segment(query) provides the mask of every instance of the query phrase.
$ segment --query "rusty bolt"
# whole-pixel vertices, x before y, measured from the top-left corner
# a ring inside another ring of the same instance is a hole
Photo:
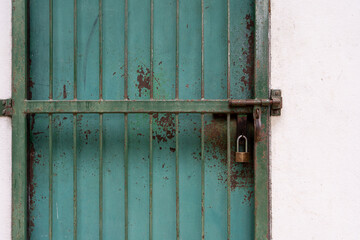
[[[3,110],[2,113],[2,115],[6,115],[6,110]]]

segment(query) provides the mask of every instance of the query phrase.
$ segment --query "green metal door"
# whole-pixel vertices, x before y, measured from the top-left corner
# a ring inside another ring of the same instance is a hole
[[[128,239],[132,240],[153,239],[157,240],[174,239],[269,239],[268,186],[268,129],[269,107],[261,107],[263,124],[261,141],[248,143],[254,154],[254,163],[235,163],[235,155],[238,119],[253,113],[254,108],[250,106],[234,108],[228,105],[231,99],[268,98],[267,61],[267,34],[268,2],[250,0],[29,0],[13,0],[14,45],[13,94],[13,239]]]

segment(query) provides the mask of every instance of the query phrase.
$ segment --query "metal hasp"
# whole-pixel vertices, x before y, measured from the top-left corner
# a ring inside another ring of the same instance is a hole
[[[281,90],[277,89],[273,89],[275,90],[271,90],[270,97],[270,99],[255,99],[233,100],[229,100],[229,106],[232,107],[244,107],[255,106],[253,115],[254,121],[254,138],[255,142],[257,142],[261,141],[261,135],[260,133],[262,124],[261,121],[261,106],[270,106],[270,115],[273,116],[280,116],[281,114],[282,102]]]
[[[249,99],[233,100],[229,100],[229,103],[230,107],[237,107],[256,106],[270,106],[271,108],[270,115],[273,116],[279,116],[281,115],[282,101],[281,90],[277,89],[272,89],[270,95],[270,99]]]
[[[12,99],[3,99],[5,100],[1,100],[0,99],[1,103],[0,109],[2,116],[7,116],[11,117],[12,115],[13,110],[12,107]]]

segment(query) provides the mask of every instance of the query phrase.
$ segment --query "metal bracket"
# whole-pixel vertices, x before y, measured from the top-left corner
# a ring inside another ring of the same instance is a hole
[[[272,89],[271,91],[270,98],[273,102],[273,104],[271,106],[270,115],[273,116],[280,116],[281,114],[282,105],[282,101],[281,90],[277,89]]]
[[[1,100],[2,105],[1,103],[0,109],[2,116],[6,116],[11,117],[13,112],[12,103],[12,99],[3,99],[5,100]]]

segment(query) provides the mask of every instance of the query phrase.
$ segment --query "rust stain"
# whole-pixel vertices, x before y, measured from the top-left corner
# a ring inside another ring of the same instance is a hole
[[[253,164],[249,163],[235,164],[232,160],[231,163],[232,167],[231,173],[231,177],[230,181],[231,181],[230,187],[231,185],[231,190],[233,190],[237,188],[245,188],[252,187],[254,184],[254,175]],[[234,167],[234,165],[237,165],[237,167]]]
[[[33,211],[35,208],[35,193],[36,185],[37,185],[34,181],[34,165],[39,163],[39,159],[36,158],[36,152],[33,143],[30,143],[28,155],[29,157],[28,179],[28,204],[29,212]],[[29,233],[31,233],[34,229],[35,225],[34,223],[34,219],[29,217],[28,224],[29,229]],[[41,156],[38,153],[38,157]]]
[[[163,142],[167,142],[169,138],[170,139],[174,138],[175,136],[175,130],[176,132],[174,118],[173,114],[169,113],[161,114],[155,113],[157,114],[153,114],[153,118],[159,129],[155,129],[153,139],[157,139],[158,143]]]
[[[31,82],[31,77],[29,77],[29,87],[32,88],[33,88],[35,84],[32,80]]]
[[[254,66],[254,47],[255,41],[254,26],[254,22],[250,14],[245,15],[246,24],[246,28],[250,34],[246,32],[246,36],[248,43],[248,50],[244,49],[243,50],[243,55],[246,56],[246,64],[242,71],[246,75],[241,77],[241,80],[248,89],[249,90],[251,90],[253,86]],[[242,86],[242,91],[244,91],[244,89]]]
[[[32,131],[34,129],[35,121],[35,114],[32,114],[30,115],[31,119],[31,123],[30,130]]]
[[[63,98],[66,99],[67,97],[66,85],[63,85]]]
[[[92,134],[91,133],[91,131],[89,130],[88,130],[84,131],[84,132],[86,140],[88,140],[88,135]]]
[[[227,137],[226,122],[226,118],[213,118],[209,124],[205,124],[205,141],[206,145],[205,147],[207,158],[207,160],[215,159],[224,166],[227,166]],[[231,183],[230,184],[232,191],[238,188],[243,188],[252,187],[254,184],[254,175],[253,164],[249,163],[248,164],[244,163],[241,164],[235,163],[235,148],[231,148],[231,153],[230,168],[231,166],[230,179]],[[219,173],[218,180],[224,183],[228,182],[227,181],[227,170]],[[235,140],[235,132],[232,132],[231,138]],[[234,141],[232,141],[232,147],[234,145]],[[216,167],[216,163],[215,165],[210,167]]]
[[[33,78],[29,77],[28,86],[28,95],[27,97],[30,101],[32,98],[32,92],[31,87],[32,89],[35,85],[35,84],[31,79]]]
[[[34,199],[36,183],[34,183],[34,165],[36,160],[35,159],[35,149],[33,143],[30,144],[29,155],[29,163],[30,161],[29,168],[29,200],[30,210],[33,210],[34,208],[34,203],[35,203]]]
[[[138,88],[139,92],[139,96],[140,98],[143,90],[143,89],[148,90],[150,90],[150,81],[151,73],[149,68],[145,68],[144,70],[144,67],[140,65],[138,65],[138,69],[137,72],[138,74],[137,79],[137,83],[134,85]]]
[[[33,132],[33,135],[38,135],[43,133],[45,132]]]
[[[247,191],[247,192],[244,196],[243,203],[250,202],[251,202],[251,201],[254,197],[254,191]]]

